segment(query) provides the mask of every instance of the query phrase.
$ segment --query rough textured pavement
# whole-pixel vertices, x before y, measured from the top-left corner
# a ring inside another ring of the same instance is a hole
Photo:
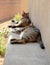
[[[10,42],[9,40],[8,42],[9,44],[8,45],[6,54],[5,58],[4,65],[50,65],[50,56],[48,55],[48,51],[46,49],[44,50],[41,49],[38,43],[34,43],[22,44],[13,44],[15,45],[10,44]],[[10,38],[16,37],[19,38],[19,36],[13,33],[11,33],[9,39],[10,40]]]

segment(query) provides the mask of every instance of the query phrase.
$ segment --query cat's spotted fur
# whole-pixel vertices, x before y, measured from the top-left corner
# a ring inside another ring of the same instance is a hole
[[[26,14],[28,13],[23,13],[22,17],[23,15],[23,21],[21,18],[21,22],[23,22],[22,26],[23,24],[23,28],[24,27],[28,25],[29,25],[28,27],[21,31],[20,35],[20,39],[13,39],[9,40],[11,41],[11,44],[18,43],[19,43],[22,44],[20,43],[24,44],[30,42],[38,42],[39,43],[41,48],[44,49],[45,49],[44,45],[42,41],[41,36],[39,29],[35,28],[37,27],[31,26],[28,24],[30,24],[30,20],[28,15]],[[27,23],[26,25],[24,22],[24,21]],[[17,26],[15,27],[21,27],[19,26],[21,25]]]

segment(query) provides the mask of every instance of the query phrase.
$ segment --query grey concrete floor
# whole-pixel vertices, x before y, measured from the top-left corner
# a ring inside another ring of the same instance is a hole
[[[48,51],[46,49],[44,50],[41,49],[38,43],[34,43],[22,44],[13,44],[15,45],[10,44],[10,39],[15,37],[19,38],[19,36],[13,33],[10,33],[10,35],[8,43],[9,43],[7,49],[6,55],[5,58],[4,65],[50,65],[50,56],[48,56]]]

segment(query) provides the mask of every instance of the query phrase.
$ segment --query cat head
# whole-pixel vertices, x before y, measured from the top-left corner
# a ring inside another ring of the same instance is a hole
[[[25,27],[27,23],[28,25],[32,22],[31,21],[29,17],[29,13],[25,13],[24,10],[21,16],[21,19],[18,21],[14,19],[13,21],[12,19],[12,22],[16,22],[16,24],[19,24],[20,21],[20,23],[24,22],[22,25],[24,26],[25,23]]]
[[[23,10],[22,17],[27,18],[29,18],[29,13],[25,13]]]

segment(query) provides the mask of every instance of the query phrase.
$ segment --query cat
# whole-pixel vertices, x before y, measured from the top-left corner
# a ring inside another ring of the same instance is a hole
[[[23,31],[22,31],[20,35],[20,39],[11,39],[10,42],[12,44],[16,44],[14,43],[20,44],[24,44],[30,42],[38,42],[39,43],[41,48],[44,49],[45,49],[45,47],[42,41],[41,36],[39,29],[35,28],[31,26],[29,26]]]
[[[26,44],[26,43],[32,42],[33,43],[33,42],[38,42],[40,44],[40,46],[42,49],[45,49],[45,47],[42,41],[41,34],[40,34],[40,30],[38,29],[34,25],[31,25],[31,21],[30,18],[29,18],[29,15],[28,15],[29,14],[24,12],[22,15],[23,16],[23,18],[22,17],[21,22],[23,22],[23,23],[15,27],[20,27],[20,25],[21,25],[21,27],[25,27],[26,25],[27,27],[24,30],[21,31],[21,33],[20,33],[20,39],[12,39],[10,41],[11,44],[15,44],[16,43],[16,44]],[[24,23],[24,21],[29,24],[26,24]],[[25,21],[25,19],[30,19]],[[25,24],[24,26],[23,24]],[[24,19],[22,20],[22,19]],[[28,25],[28,26],[27,25]]]

